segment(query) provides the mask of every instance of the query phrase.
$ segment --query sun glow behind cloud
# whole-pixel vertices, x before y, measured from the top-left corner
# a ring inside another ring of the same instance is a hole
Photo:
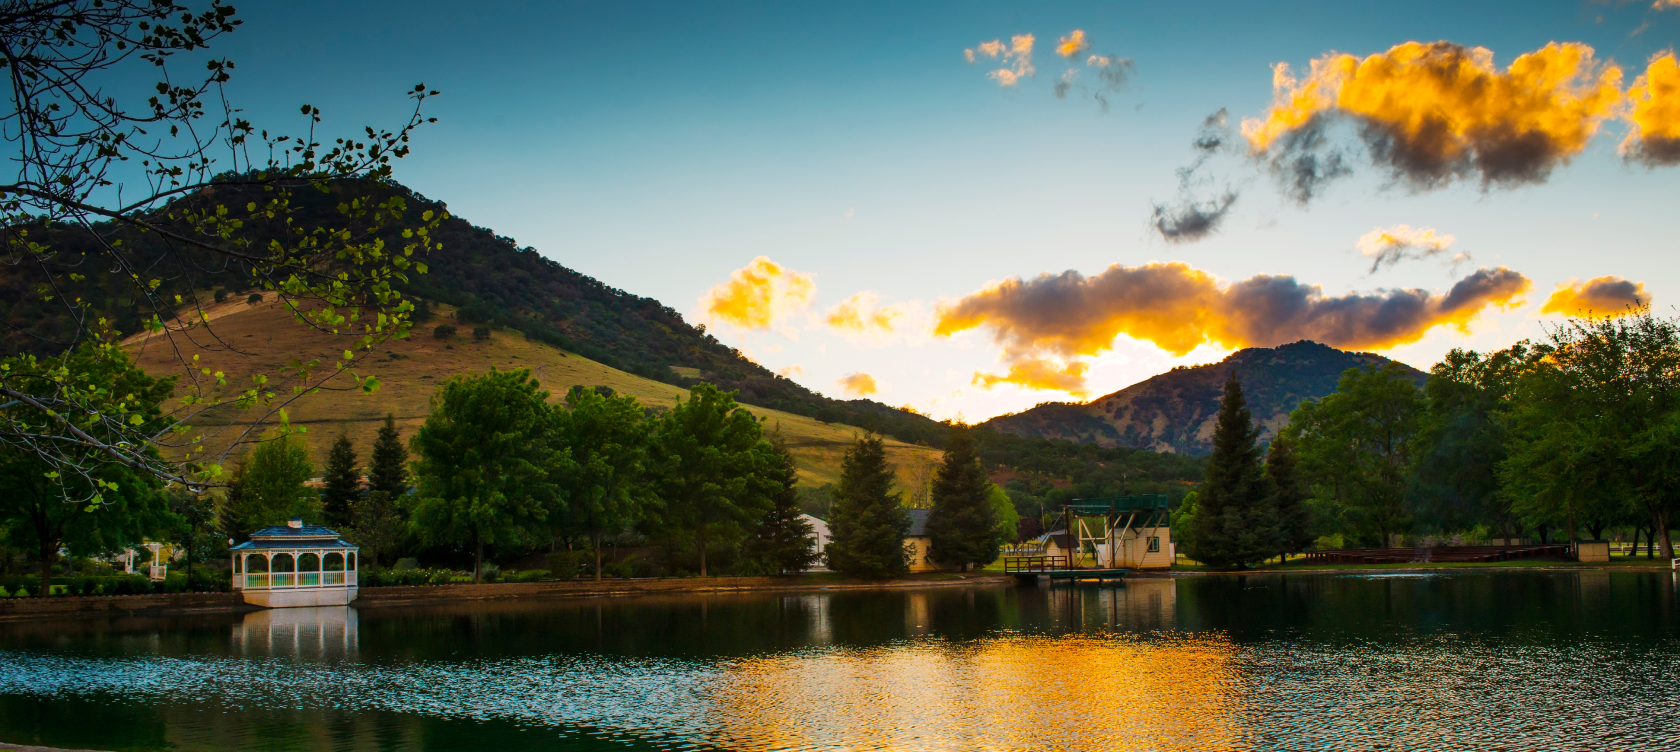
[[[1447,293],[1408,289],[1326,296],[1318,286],[1299,283],[1291,276],[1260,275],[1229,284],[1180,262],[1128,267],[1117,264],[1090,278],[1075,272],[1003,281],[940,307],[933,334],[946,337],[972,329],[988,329],[1009,369],[1005,374],[976,374],[975,383],[988,387],[1001,383],[1080,394],[1085,391],[1083,359],[1109,352],[1119,336],[1146,341],[1173,355],[1182,355],[1206,343],[1229,348],[1274,346],[1306,338],[1344,349],[1380,349],[1417,341],[1436,326],[1451,326],[1467,333],[1472,319],[1490,307],[1507,308],[1518,304],[1532,283],[1524,276],[1507,268],[1481,269],[1460,280]]]
[[[1617,276],[1603,276],[1583,282],[1572,279],[1558,286],[1541,309],[1541,313],[1559,313],[1568,316],[1581,316],[1616,317],[1649,305],[1652,300],[1643,283],[1633,282]]]

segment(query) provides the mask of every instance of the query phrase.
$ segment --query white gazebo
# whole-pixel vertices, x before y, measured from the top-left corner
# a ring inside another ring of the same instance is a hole
[[[246,603],[272,608],[347,605],[358,595],[356,560],[359,548],[340,539],[337,532],[321,526],[305,525],[300,518],[292,518],[287,525],[265,528],[252,534],[250,540],[233,547],[232,576],[234,589],[241,592]]]

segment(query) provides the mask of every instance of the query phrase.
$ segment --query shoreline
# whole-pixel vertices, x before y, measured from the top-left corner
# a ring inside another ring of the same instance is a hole
[[[892,580],[872,581],[804,576],[795,578],[761,577],[656,578],[624,580],[579,580],[560,582],[461,584],[362,588],[351,605],[361,609],[486,600],[619,597],[658,594],[786,592],[819,592],[1014,585],[1013,575],[976,571],[972,573],[931,573]],[[98,616],[134,616],[253,612],[264,608],[245,603],[240,592],[32,598],[0,600],[0,622]]]
[[[51,747],[22,745],[0,742],[0,752],[102,752],[98,750],[74,749],[70,749]]]
[[[588,580],[363,588],[352,605],[361,610],[437,603],[519,599],[533,600],[622,597],[661,594],[725,593],[729,594],[857,591],[949,587],[1015,586],[1017,575],[991,571],[964,573],[927,573],[886,581],[847,580],[827,575],[807,575],[791,578],[767,577],[654,578],[625,580]],[[240,593],[186,593],[166,594],[0,599],[0,622],[99,616],[134,616],[253,612],[263,608],[245,603]],[[1473,571],[1615,571],[1648,572],[1672,571],[1668,565],[1616,565],[1558,563],[1554,565],[1500,566],[1347,567],[1213,571],[1205,570],[1133,570],[1125,579],[1171,579],[1209,576],[1422,574]]]

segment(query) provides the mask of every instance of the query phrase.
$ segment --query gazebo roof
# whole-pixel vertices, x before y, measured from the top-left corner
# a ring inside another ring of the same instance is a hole
[[[234,546],[229,550],[288,549],[356,549],[360,547],[335,538],[316,538],[312,539],[293,538],[277,540],[251,540]]]
[[[316,548],[354,549],[358,547],[340,539],[337,532],[323,526],[315,525],[305,525],[300,518],[294,518],[286,525],[263,528],[251,534],[250,540],[232,547],[232,550]]]

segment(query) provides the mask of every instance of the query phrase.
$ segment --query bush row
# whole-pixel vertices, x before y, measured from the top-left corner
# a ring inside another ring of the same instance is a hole
[[[164,580],[155,582],[144,575],[135,574],[53,577],[50,582],[52,596],[88,596],[139,595],[159,593],[204,592],[225,592],[230,590],[230,581],[224,576],[220,577],[207,568],[197,568],[191,575],[181,572],[170,573]],[[34,596],[40,585],[40,577],[31,575],[0,575],[0,598]]]

